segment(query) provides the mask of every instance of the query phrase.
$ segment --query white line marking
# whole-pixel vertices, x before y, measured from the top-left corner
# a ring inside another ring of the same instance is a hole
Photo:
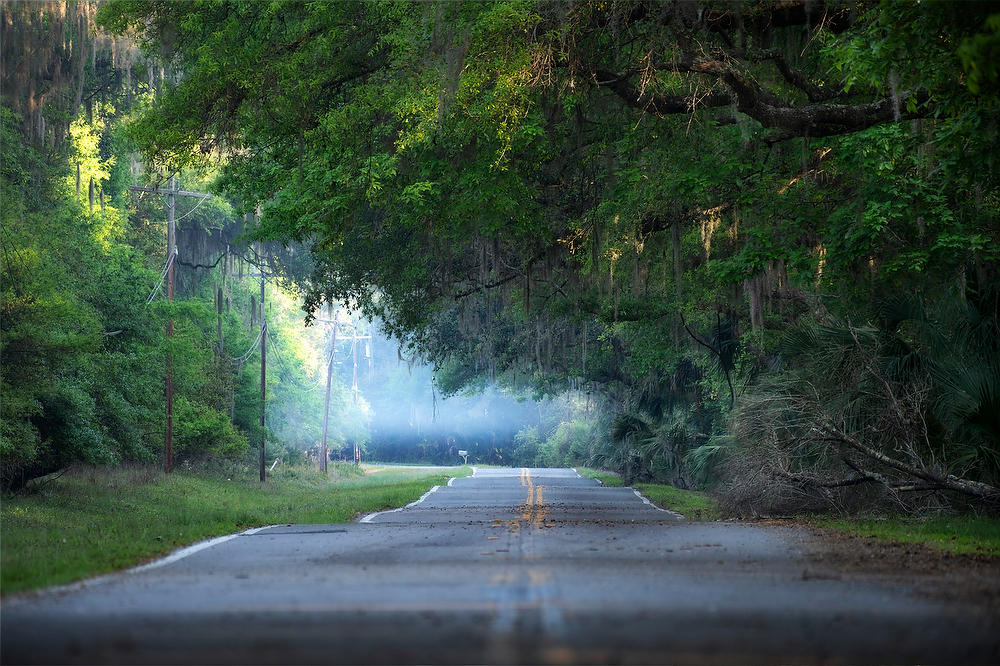
[[[658,506],[642,495],[638,489],[632,489],[636,496],[640,498],[644,503],[656,509],[670,514],[683,519],[684,517],[683,515],[677,512],[667,509]]]
[[[242,535],[247,536],[255,534],[267,529],[274,527],[279,527],[279,525],[269,525],[255,528],[251,528],[244,531],[240,533],[236,536]]]
[[[272,525],[255,528],[251,528],[241,532],[209,539],[178,550],[160,559],[128,569],[123,572],[131,574],[158,568],[178,561],[196,553],[236,538],[240,536],[248,536],[276,526]]]
[[[417,505],[424,501],[427,497],[439,489],[442,486],[435,485],[421,497],[417,500],[406,505],[406,506],[384,511],[372,513],[365,516],[358,521],[360,523],[370,523],[376,517],[382,514],[386,514],[390,513],[399,512]]]
[[[21,596],[4,598],[4,606],[11,602],[15,603],[45,595],[52,595],[76,591],[117,580],[122,576],[140,573],[171,564],[200,551],[220,544],[238,537],[252,535],[278,525],[269,525],[260,527],[248,529],[238,533],[212,538],[175,551],[159,559],[133,567],[100,575],[70,583],[24,592]]]

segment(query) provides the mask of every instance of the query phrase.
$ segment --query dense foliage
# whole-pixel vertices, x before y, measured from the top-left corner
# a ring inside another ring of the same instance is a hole
[[[152,164],[178,169],[219,162],[218,186],[244,213],[260,212],[257,240],[310,244],[315,266],[294,265],[288,274],[308,281],[308,305],[345,301],[378,320],[437,366],[442,391],[494,384],[540,396],[590,396],[601,408],[580,427],[556,425],[518,438],[524,452],[543,440],[567,462],[584,457],[622,472],[628,480],[656,477],[684,486],[720,481],[739,510],[997,499],[1000,376],[997,73],[1000,9],[988,2],[553,2],[510,1],[487,3],[115,2],[102,7],[98,20],[112,32],[137,34],[147,54],[178,74],[131,127],[129,137]]]
[[[171,354],[174,383],[174,454],[180,463],[211,458],[252,459],[260,439],[259,353],[253,345],[259,326],[254,305],[258,281],[246,275],[254,267],[239,257],[253,258],[241,236],[242,221],[222,199],[178,201],[177,297],[171,305],[164,300],[165,208],[162,198],[129,191],[130,185],[149,183],[137,162],[122,121],[154,97],[165,76],[126,42],[95,33],[91,3],[3,3],[4,73],[3,87],[0,230],[2,234],[2,305],[0,311],[0,487],[6,491],[75,463],[116,464],[127,461],[156,462],[163,454],[165,428],[164,389],[166,357]],[[268,288],[269,350],[268,456],[280,456],[310,448],[319,437],[317,423],[298,423],[301,413],[319,413],[322,398],[315,358],[322,355],[323,332],[302,336],[299,302],[272,283]],[[176,179],[182,189],[204,190],[208,175],[185,171]],[[334,383],[334,415],[349,413],[342,379]],[[333,441],[355,435],[337,418]],[[165,331],[168,318],[174,321],[174,337],[168,342]],[[274,253],[293,265],[286,250]]]
[[[348,298],[435,362],[445,391],[485,381],[552,394],[582,388],[603,398],[605,437],[593,440],[587,454],[632,478],[658,476],[684,485],[724,474],[741,506],[842,501],[849,489],[867,489],[866,501],[943,490],[996,499],[999,404],[997,120],[997,9],[988,3],[746,2],[636,3],[238,3],[114,4],[103,17],[115,30],[135,29],[185,77],[148,112],[136,130],[147,156],[184,165],[216,151],[225,160],[223,186],[247,207],[263,209],[259,238],[311,241],[318,267],[312,277],[311,303]]]

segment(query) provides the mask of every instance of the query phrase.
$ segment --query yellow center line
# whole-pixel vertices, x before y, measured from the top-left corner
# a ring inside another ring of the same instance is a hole
[[[536,492],[536,505],[534,509],[533,523],[539,527],[549,512],[548,508],[544,506],[542,499],[542,494],[543,486],[535,486]]]
[[[524,511],[522,515],[522,519],[529,520],[531,516],[532,508],[534,504],[534,494],[535,488],[532,484],[527,488],[529,488]]]
[[[522,468],[522,485],[527,485],[528,489],[528,493],[524,511],[521,516],[522,520],[530,520],[532,515],[532,508],[535,503],[534,492],[535,494],[535,487],[531,478],[530,473],[527,468]]]
[[[545,523],[551,509],[544,504],[543,495],[544,486],[536,485],[531,476],[529,468],[521,468],[520,481],[522,486],[527,487],[528,491],[521,515],[519,520],[510,521],[504,525],[512,530],[519,530],[524,522],[529,522],[538,528],[544,524],[546,527],[553,526]]]

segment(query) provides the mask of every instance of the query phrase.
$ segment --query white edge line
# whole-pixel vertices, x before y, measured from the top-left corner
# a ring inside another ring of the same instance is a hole
[[[136,573],[162,567],[185,558],[198,552],[241,536],[254,534],[271,526],[264,526],[266,527],[252,528],[238,533],[212,538],[178,550],[160,559],[126,570],[125,573]]]
[[[105,583],[123,576],[140,573],[171,564],[205,549],[215,546],[238,537],[252,535],[278,525],[269,525],[260,527],[248,529],[241,532],[208,539],[177,550],[161,558],[139,565],[66,584],[53,586],[34,590],[29,590],[3,600],[3,606],[13,603],[52,594],[61,594],[81,590],[96,585]]]
[[[359,519],[358,523],[370,524],[375,517],[384,513],[389,513],[398,512],[416,505],[422,502],[432,493],[438,490],[442,486],[434,486],[419,499],[405,506],[394,509],[368,514]],[[446,486],[451,487],[453,483],[458,477],[451,477]],[[478,470],[476,467],[472,465],[473,478]]]
[[[679,518],[684,519],[685,517],[681,514],[677,512],[667,509],[660,507],[653,503],[647,498],[641,494],[639,490],[633,488],[632,489],[636,496],[640,498],[644,503],[656,509],[670,514]]]
[[[580,478],[589,478],[595,482],[598,486],[602,487],[605,485],[599,478],[593,477],[585,477],[581,475],[577,468],[573,467],[575,468],[571,468],[577,475]]]
[[[435,485],[416,501],[410,503],[403,507],[399,507],[394,509],[372,513],[364,516],[357,522],[366,524],[370,523],[377,516],[390,513],[399,512],[417,505],[424,501],[427,497],[439,489],[442,486]]]

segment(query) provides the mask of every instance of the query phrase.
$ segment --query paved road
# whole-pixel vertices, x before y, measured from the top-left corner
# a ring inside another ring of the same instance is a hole
[[[723,523],[690,523],[648,504],[628,489],[606,488],[567,469],[479,470],[473,478],[456,479],[405,510],[377,514],[352,525],[277,526],[234,537],[155,567],[102,579],[73,589],[5,601],[2,610],[2,663],[19,663],[651,663],[812,662],[835,663],[1000,663],[999,628],[954,607],[916,598],[905,589],[857,583],[814,575],[796,549],[803,536],[790,530]]]

